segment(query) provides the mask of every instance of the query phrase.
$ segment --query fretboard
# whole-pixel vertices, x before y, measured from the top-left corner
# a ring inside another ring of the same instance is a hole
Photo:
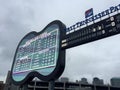
[[[95,23],[91,25],[85,27],[81,29],[78,29],[78,30],[71,33],[67,34],[63,40],[62,41],[62,49],[65,49],[73,47],[87,43],[101,39],[114,35],[119,34],[120,32],[120,14],[116,14],[116,15],[110,17]]]

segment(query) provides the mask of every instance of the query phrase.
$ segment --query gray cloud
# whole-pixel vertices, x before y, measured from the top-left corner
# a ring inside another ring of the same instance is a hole
[[[101,78],[105,80],[105,83],[110,83],[111,76],[112,77],[120,77],[120,73],[119,71],[120,65],[119,67],[120,61],[119,62],[120,57],[119,55],[120,51],[119,47],[120,43],[118,42],[120,38],[120,36],[118,35],[102,40],[101,40],[84,45],[79,46],[71,49],[67,50],[66,69],[64,75],[62,76],[65,76],[74,77],[70,79],[75,81],[77,79],[81,80],[79,79],[83,77],[89,78],[88,79],[88,81],[91,82],[92,80],[92,78],[97,77]]]

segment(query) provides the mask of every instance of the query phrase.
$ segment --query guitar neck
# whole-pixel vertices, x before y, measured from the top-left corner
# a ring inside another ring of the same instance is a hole
[[[115,35],[120,33],[120,14],[116,14],[116,15],[110,17],[98,22],[88,26],[81,29],[79,29],[71,33],[67,34],[63,40],[62,41],[62,49],[66,49],[74,47],[80,45],[94,41],[105,38],[110,36]]]

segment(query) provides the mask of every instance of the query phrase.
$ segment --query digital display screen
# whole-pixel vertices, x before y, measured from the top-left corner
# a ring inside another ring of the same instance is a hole
[[[53,71],[56,66],[56,64],[58,59],[59,49],[59,40],[60,36],[59,27],[57,24],[55,24],[51,25],[51,26],[47,28],[39,34],[36,37],[36,35],[31,33],[24,38],[20,43],[16,51],[16,54],[14,59],[15,59],[12,72],[12,76],[15,81],[20,81],[24,79],[30,72],[35,71],[36,71],[45,76],[50,74],[52,71],[53,73]]]

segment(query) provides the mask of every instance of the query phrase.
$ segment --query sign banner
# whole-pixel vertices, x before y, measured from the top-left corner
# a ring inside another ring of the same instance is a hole
[[[119,4],[115,6],[112,6],[109,8],[97,14],[93,15],[93,8],[90,9],[85,12],[85,20],[78,22],[75,24],[67,28],[66,27],[66,32],[70,32],[70,31],[79,29],[80,27],[88,24],[89,23],[99,19],[108,15],[109,17],[110,15],[111,14],[116,12],[119,13],[120,8],[120,4]]]

